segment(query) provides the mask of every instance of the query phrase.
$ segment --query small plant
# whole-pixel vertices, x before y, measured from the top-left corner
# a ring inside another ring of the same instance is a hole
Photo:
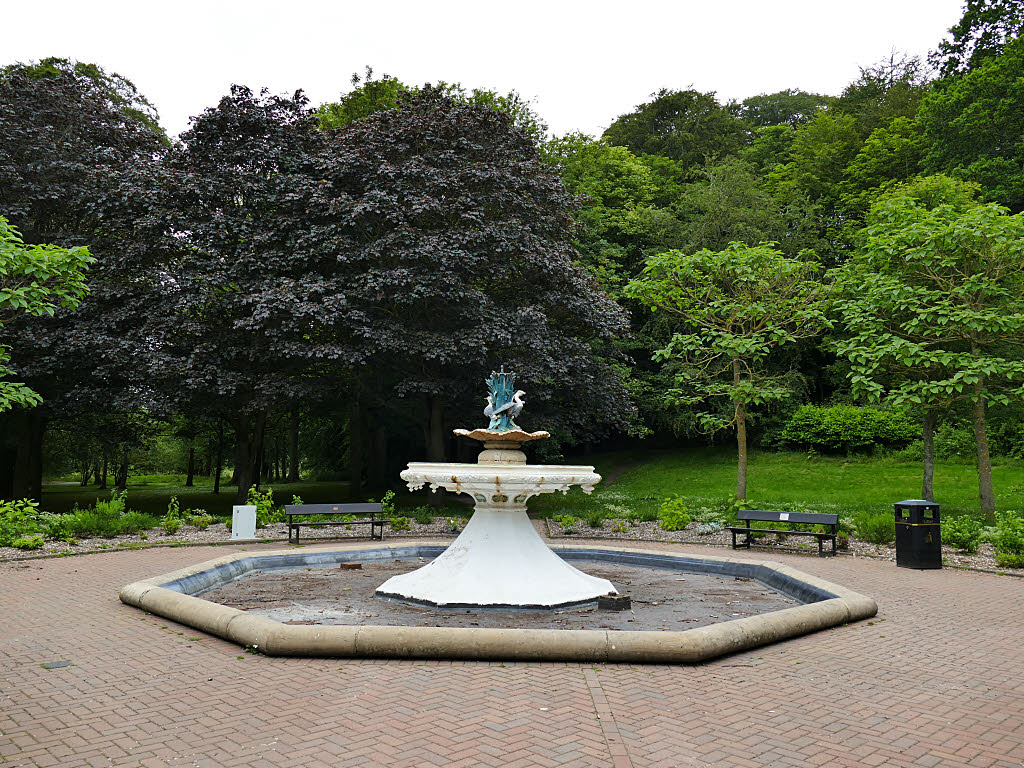
[[[644,522],[656,522],[658,519],[658,509],[651,505],[646,504],[634,510],[629,514],[629,518],[637,523]]]
[[[996,513],[997,520],[996,533],[994,544],[997,564],[1004,567],[1024,568],[1024,515],[1018,512],[1008,511]]]
[[[412,517],[418,524],[425,525],[431,525],[434,521],[434,513],[431,507],[424,505],[415,508],[412,513]]]
[[[13,542],[24,537],[31,537],[40,531],[41,519],[36,502],[28,499],[10,501],[0,501],[0,546],[15,546]]]
[[[167,510],[164,517],[161,525],[165,533],[169,535],[173,535],[179,531],[181,525],[179,503],[176,496],[172,496],[168,504]]]
[[[446,527],[448,532],[451,533],[456,534],[460,532],[462,527],[462,524],[459,519],[453,518],[448,518],[446,522]]]
[[[843,531],[837,531],[836,538],[836,542],[837,548],[844,551],[849,549],[850,545],[850,535]]]
[[[663,530],[670,531],[677,531],[685,529],[691,522],[691,518],[684,500],[678,497],[666,498],[662,504],[658,512],[659,525]]]
[[[603,524],[605,517],[603,510],[592,510],[585,512],[584,519],[589,527],[595,529],[599,529],[603,528]]]
[[[272,487],[261,493],[256,487],[250,487],[247,496],[247,504],[256,506],[256,519],[258,528],[284,521],[285,515],[283,507],[275,507]]]
[[[388,490],[381,499],[382,511],[383,516],[387,518],[394,516],[395,512],[395,492],[391,490]]]
[[[402,516],[398,517],[392,518],[391,523],[392,530],[397,531],[409,531],[411,527],[409,518]]]
[[[941,536],[944,542],[964,552],[972,554],[977,552],[980,545],[983,526],[981,522],[967,515],[959,515],[961,516],[949,519],[942,525]]]
[[[885,512],[867,513],[858,516],[855,522],[857,537],[867,542],[880,545],[891,544],[895,541],[895,520],[893,514]]]
[[[723,525],[715,521],[698,523],[695,529],[696,535],[704,536],[717,534],[723,530]]]
[[[30,536],[22,536],[13,540],[10,546],[23,550],[33,550],[41,548],[45,542],[42,534],[35,534]]]
[[[627,533],[627,524],[625,520],[619,519],[612,524],[611,531],[615,533]]]
[[[580,520],[570,515],[559,515],[554,518],[554,521],[561,525],[563,534],[573,534],[574,530],[572,529]]]

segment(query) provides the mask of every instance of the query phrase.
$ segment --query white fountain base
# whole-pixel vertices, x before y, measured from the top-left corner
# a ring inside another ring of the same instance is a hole
[[[434,561],[415,571],[390,578],[376,589],[376,595],[440,607],[553,608],[588,603],[616,590],[609,580],[585,574],[558,557],[543,541],[526,514],[526,499],[533,494],[562,490],[572,484],[582,484],[588,492],[599,479],[591,467],[524,466],[492,468],[485,465],[413,464],[402,475],[413,488],[429,483],[474,495],[476,510],[461,535]]]

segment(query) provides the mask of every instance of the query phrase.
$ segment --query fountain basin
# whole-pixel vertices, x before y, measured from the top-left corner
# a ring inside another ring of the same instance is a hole
[[[526,501],[536,494],[565,491],[577,484],[588,494],[601,479],[591,466],[560,465],[414,463],[400,474],[412,491],[427,486],[471,495],[476,509],[462,533],[441,555],[421,569],[387,579],[376,591],[377,596],[444,608],[461,609],[469,607],[514,608],[559,608],[596,602],[599,596],[617,592],[610,581],[583,573],[555,555],[539,535],[527,516]]]

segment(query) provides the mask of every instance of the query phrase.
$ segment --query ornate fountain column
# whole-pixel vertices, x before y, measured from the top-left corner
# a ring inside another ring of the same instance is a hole
[[[593,602],[601,595],[616,592],[609,580],[587,575],[559,558],[545,543],[527,516],[527,499],[540,493],[563,492],[577,484],[588,494],[601,479],[590,466],[528,465],[521,443],[550,436],[547,432],[525,433],[511,421],[522,407],[521,392],[511,393],[511,374],[499,373],[487,381],[492,389],[485,412],[493,421],[507,414],[507,429],[455,430],[456,434],[485,442],[477,464],[441,463],[411,463],[401,476],[412,490],[428,486],[471,495],[476,505],[471,519],[459,537],[434,561],[415,571],[390,578],[376,590],[376,595],[443,607],[552,608]],[[517,403],[509,409],[500,397],[502,381],[496,377],[507,377],[507,402]]]

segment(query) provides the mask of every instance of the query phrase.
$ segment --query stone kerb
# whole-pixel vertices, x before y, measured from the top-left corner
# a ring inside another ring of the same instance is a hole
[[[367,544],[319,550],[237,553],[127,585],[119,592],[122,602],[273,656],[344,657],[655,663],[696,663],[872,616],[878,611],[874,599],[781,564],[733,558],[681,556],[655,550],[602,547],[555,547],[567,559],[618,560],[684,571],[751,577],[796,599],[813,601],[791,608],[683,631],[556,630],[382,626],[288,625],[190,595],[256,568],[273,568],[434,555],[445,548],[442,541],[383,548]]]

